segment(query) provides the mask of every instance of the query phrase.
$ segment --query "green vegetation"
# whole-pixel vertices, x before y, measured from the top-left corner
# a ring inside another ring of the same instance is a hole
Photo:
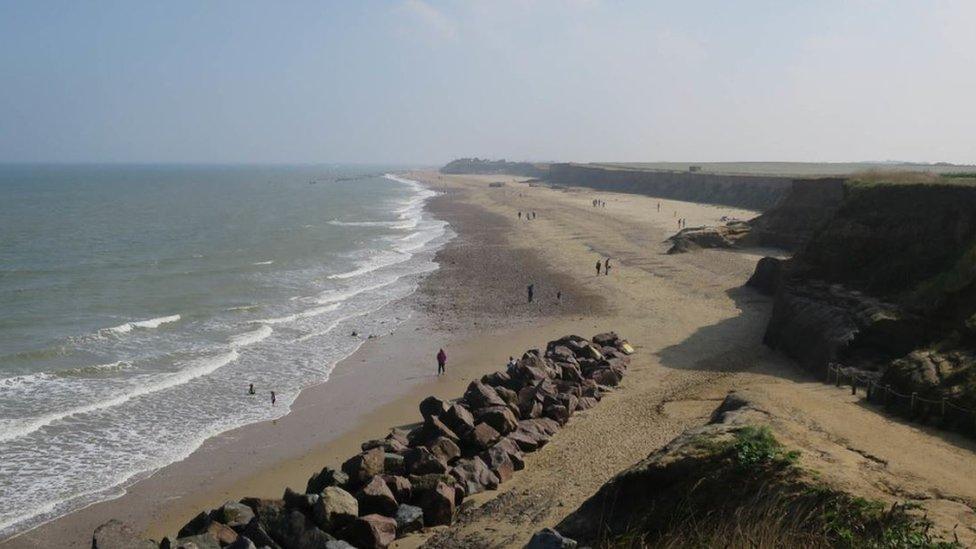
[[[796,466],[799,454],[784,447],[767,426],[746,426],[735,432],[730,440],[710,441],[704,436],[694,440],[694,445],[710,454],[687,482],[668,486],[657,498],[640,525],[634,524],[626,534],[604,540],[597,546],[609,548],[679,548],[746,547],[754,548],[817,547],[890,549],[940,549],[961,548],[959,542],[941,540],[930,532],[931,524],[913,505],[897,504],[890,506],[830,488],[817,480],[818,475]]]
[[[951,173],[937,173],[926,171],[896,170],[867,170],[852,175],[848,180],[848,185],[853,189],[887,185],[960,185],[965,186],[976,185],[976,174],[967,172]]]

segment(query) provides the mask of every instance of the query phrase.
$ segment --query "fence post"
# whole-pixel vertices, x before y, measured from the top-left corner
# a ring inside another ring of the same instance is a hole
[[[851,378],[851,393],[852,395],[856,395],[857,385],[857,377],[852,375]]]

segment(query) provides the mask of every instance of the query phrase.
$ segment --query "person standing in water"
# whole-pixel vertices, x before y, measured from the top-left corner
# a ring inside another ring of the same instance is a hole
[[[447,358],[445,351],[441,348],[436,356],[438,367],[437,375],[445,374],[445,369]]]
[[[249,385],[248,394],[249,395],[255,395],[256,393],[253,382]]]
[[[274,406],[276,405],[276,395],[275,391],[271,391],[271,405]]]

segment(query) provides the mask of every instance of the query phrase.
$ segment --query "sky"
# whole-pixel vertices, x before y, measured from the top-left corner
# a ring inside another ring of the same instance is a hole
[[[976,1],[885,1],[875,0],[765,1],[543,0],[185,1],[109,1],[0,0],[0,162],[389,163],[436,164],[467,156],[544,161],[847,161],[880,160],[976,162]]]

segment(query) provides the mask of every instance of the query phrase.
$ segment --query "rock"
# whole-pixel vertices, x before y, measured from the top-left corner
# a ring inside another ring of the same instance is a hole
[[[374,448],[382,448],[387,453],[399,454],[403,452],[407,449],[407,445],[395,439],[389,438],[383,439],[375,439],[362,443],[361,450],[365,452]]]
[[[465,494],[469,496],[487,490],[493,490],[497,489],[499,483],[499,479],[489,468],[481,458],[476,456],[471,458],[459,460],[458,464],[451,470],[451,474],[464,489]]]
[[[424,490],[419,494],[418,501],[418,505],[423,509],[424,517],[424,522],[426,526],[450,525],[453,520],[455,508],[455,491],[453,485],[438,481],[431,487]],[[416,482],[413,486],[417,487]]]
[[[517,412],[518,408],[518,401],[517,392],[507,387],[501,386],[494,388],[496,392],[505,402],[507,406]]]
[[[442,422],[438,416],[430,416],[421,426],[411,431],[410,435],[411,447],[424,446],[438,437],[444,437],[449,439],[456,443],[460,441],[460,436]]]
[[[397,428],[393,428],[390,433],[386,436],[386,440],[395,441],[401,444],[405,447],[408,446],[409,441],[407,437],[407,432]]]
[[[396,521],[392,518],[376,514],[370,514],[357,518],[343,533],[343,537],[360,549],[384,549],[396,539],[397,527]]]
[[[440,461],[446,464],[450,464],[462,454],[457,444],[445,437],[438,437],[427,446],[433,456]]]
[[[559,362],[555,364],[559,370],[558,374],[559,378],[563,380],[578,382],[582,382],[584,378],[578,363]]]
[[[492,472],[496,475],[499,483],[504,483],[511,479],[514,473],[515,468],[506,448],[501,447],[497,444],[481,454],[481,458]]]
[[[505,406],[505,401],[501,399],[493,388],[478,381],[472,381],[469,385],[463,397],[473,410],[477,410],[483,408],[491,406]]]
[[[573,350],[566,346],[562,345],[554,345],[547,348],[546,356],[553,359],[553,360],[565,362],[575,362],[576,358]]]
[[[557,399],[567,410],[570,416],[578,409],[578,403],[579,399],[576,395],[572,394],[564,393],[560,393],[557,397]]]
[[[405,463],[405,458],[403,455],[394,453],[384,453],[384,472],[393,475],[402,475],[406,474]]]
[[[359,509],[361,514],[378,514],[386,516],[394,516],[398,503],[392,492],[384,480],[382,476],[374,476],[371,480],[362,487],[356,494],[356,498],[359,504]]]
[[[506,452],[513,465],[514,470],[516,471],[524,469],[524,456],[517,443],[509,437],[501,438],[492,449],[498,448]]]
[[[405,468],[408,473],[412,475],[437,474],[447,472],[447,464],[438,459],[425,447],[416,447],[408,451],[405,456]]]
[[[262,548],[267,547],[271,549],[282,549],[271,537],[260,523],[256,516],[252,521],[247,524],[241,531],[241,536],[249,539],[257,546]]]
[[[473,431],[466,436],[464,440],[464,447],[471,449],[475,453],[485,450],[492,446],[499,440],[501,436],[497,430],[485,423],[478,423]]]
[[[148,540],[140,539],[130,528],[120,521],[113,519],[97,527],[93,533],[92,544],[92,549],[157,549],[156,544]]]
[[[517,446],[521,451],[530,453],[536,451],[540,446],[539,441],[536,436],[523,430],[516,430],[515,432],[508,435],[507,438],[517,445]]]
[[[405,504],[401,504],[398,508],[395,517],[397,528],[397,536],[400,537],[409,533],[422,531],[424,527],[424,511],[419,507]]]
[[[511,377],[505,372],[497,371],[481,377],[481,382],[487,385],[491,386],[497,390],[500,387],[507,387],[511,382]]]
[[[369,481],[373,476],[384,473],[385,452],[380,448],[373,448],[373,449],[355,456],[351,458],[342,464],[342,471],[348,475],[350,485],[357,486]]]
[[[616,333],[611,331],[612,332],[607,332],[598,334],[592,337],[591,340],[594,343],[601,346],[607,346],[616,347],[620,339]]]
[[[349,481],[349,476],[344,472],[335,470],[330,467],[325,467],[318,473],[313,475],[309,480],[307,484],[306,493],[313,493],[317,494],[322,492],[325,487],[332,486],[345,486]]]
[[[283,499],[287,508],[297,509],[303,513],[308,513],[319,498],[319,494],[299,494],[293,491],[290,487],[286,487],[283,497]]]
[[[425,421],[432,416],[442,416],[448,407],[448,404],[444,401],[433,396],[429,396],[422,401],[419,406],[420,412]]]
[[[506,406],[493,406],[479,409],[476,415],[477,421],[485,423],[489,425],[502,435],[506,434],[513,431],[517,428],[517,419],[510,409]]]
[[[621,379],[618,373],[611,368],[607,367],[598,369],[592,372],[590,376],[591,379],[600,385],[603,385],[611,387],[618,385]]]
[[[218,542],[221,547],[228,545],[236,541],[239,537],[236,531],[230,527],[215,521],[208,526],[206,533],[211,536]]]
[[[451,405],[442,417],[442,422],[458,435],[463,436],[474,429],[474,418],[470,411],[462,405],[456,403]]]
[[[218,540],[209,534],[197,534],[199,535],[181,537],[171,544],[171,549],[221,549],[221,545]]]
[[[339,487],[331,486],[324,489],[318,501],[313,508],[311,515],[314,522],[322,529],[331,532],[337,532],[352,522],[359,514],[359,505],[357,500],[353,495]]]
[[[256,522],[267,535],[285,549],[308,549],[324,546],[326,542],[334,538],[318,528],[315,524],[299,511],[285,508],[283,500],[267,500],[252,498],[245,498],[242,502],[248,505],[254,510],[256,517],[242,533],[257,544],[265,544],[257,538],[260,534],[253,532],[250,526]]]
[[[577,541],[564,537],[552,528],[546,528],[538,532],[536,532],[525,547],[525,549],[576,549],[578,545]]]
[[[258,549],[254,542],[245,536],[239,535],[236,541],[225,547],[225,549]]]
[[[213,520],[209,514],[205,512],[201,512],[193,518],[178,531],[177,538],[184,538],[194,536],[205,532]]]
[[[412,485],[409,479],[401,476],[389,475],[383,475],[383,479],[397,501],[402,502],[410,501],[412,498]]]
[[[510,371],[510,375],[513,380],[518,382],[522,386],[534,384],[547,378],[547,370],[540,368],[536,368],[530,365],[530,363],[521,359]],[[532,363],[536,362],[533,359]]]
[[[562,405],[551,405],[544,409],[544,416],[552,419],[556,421],[561,425],[563,425],[569,421],[569,413],[566,407]]]
[[[237,529],[243,527],[254,518],[254,513],[251,508],[241,503],[232,501],[227,501],[211,515],[216,520],[232,528]]]
[[[590,397],[583,397],[578,399],[577,404],[577,410],[585,410],[589,409],[593,407],[597,404],[597,399]]]

